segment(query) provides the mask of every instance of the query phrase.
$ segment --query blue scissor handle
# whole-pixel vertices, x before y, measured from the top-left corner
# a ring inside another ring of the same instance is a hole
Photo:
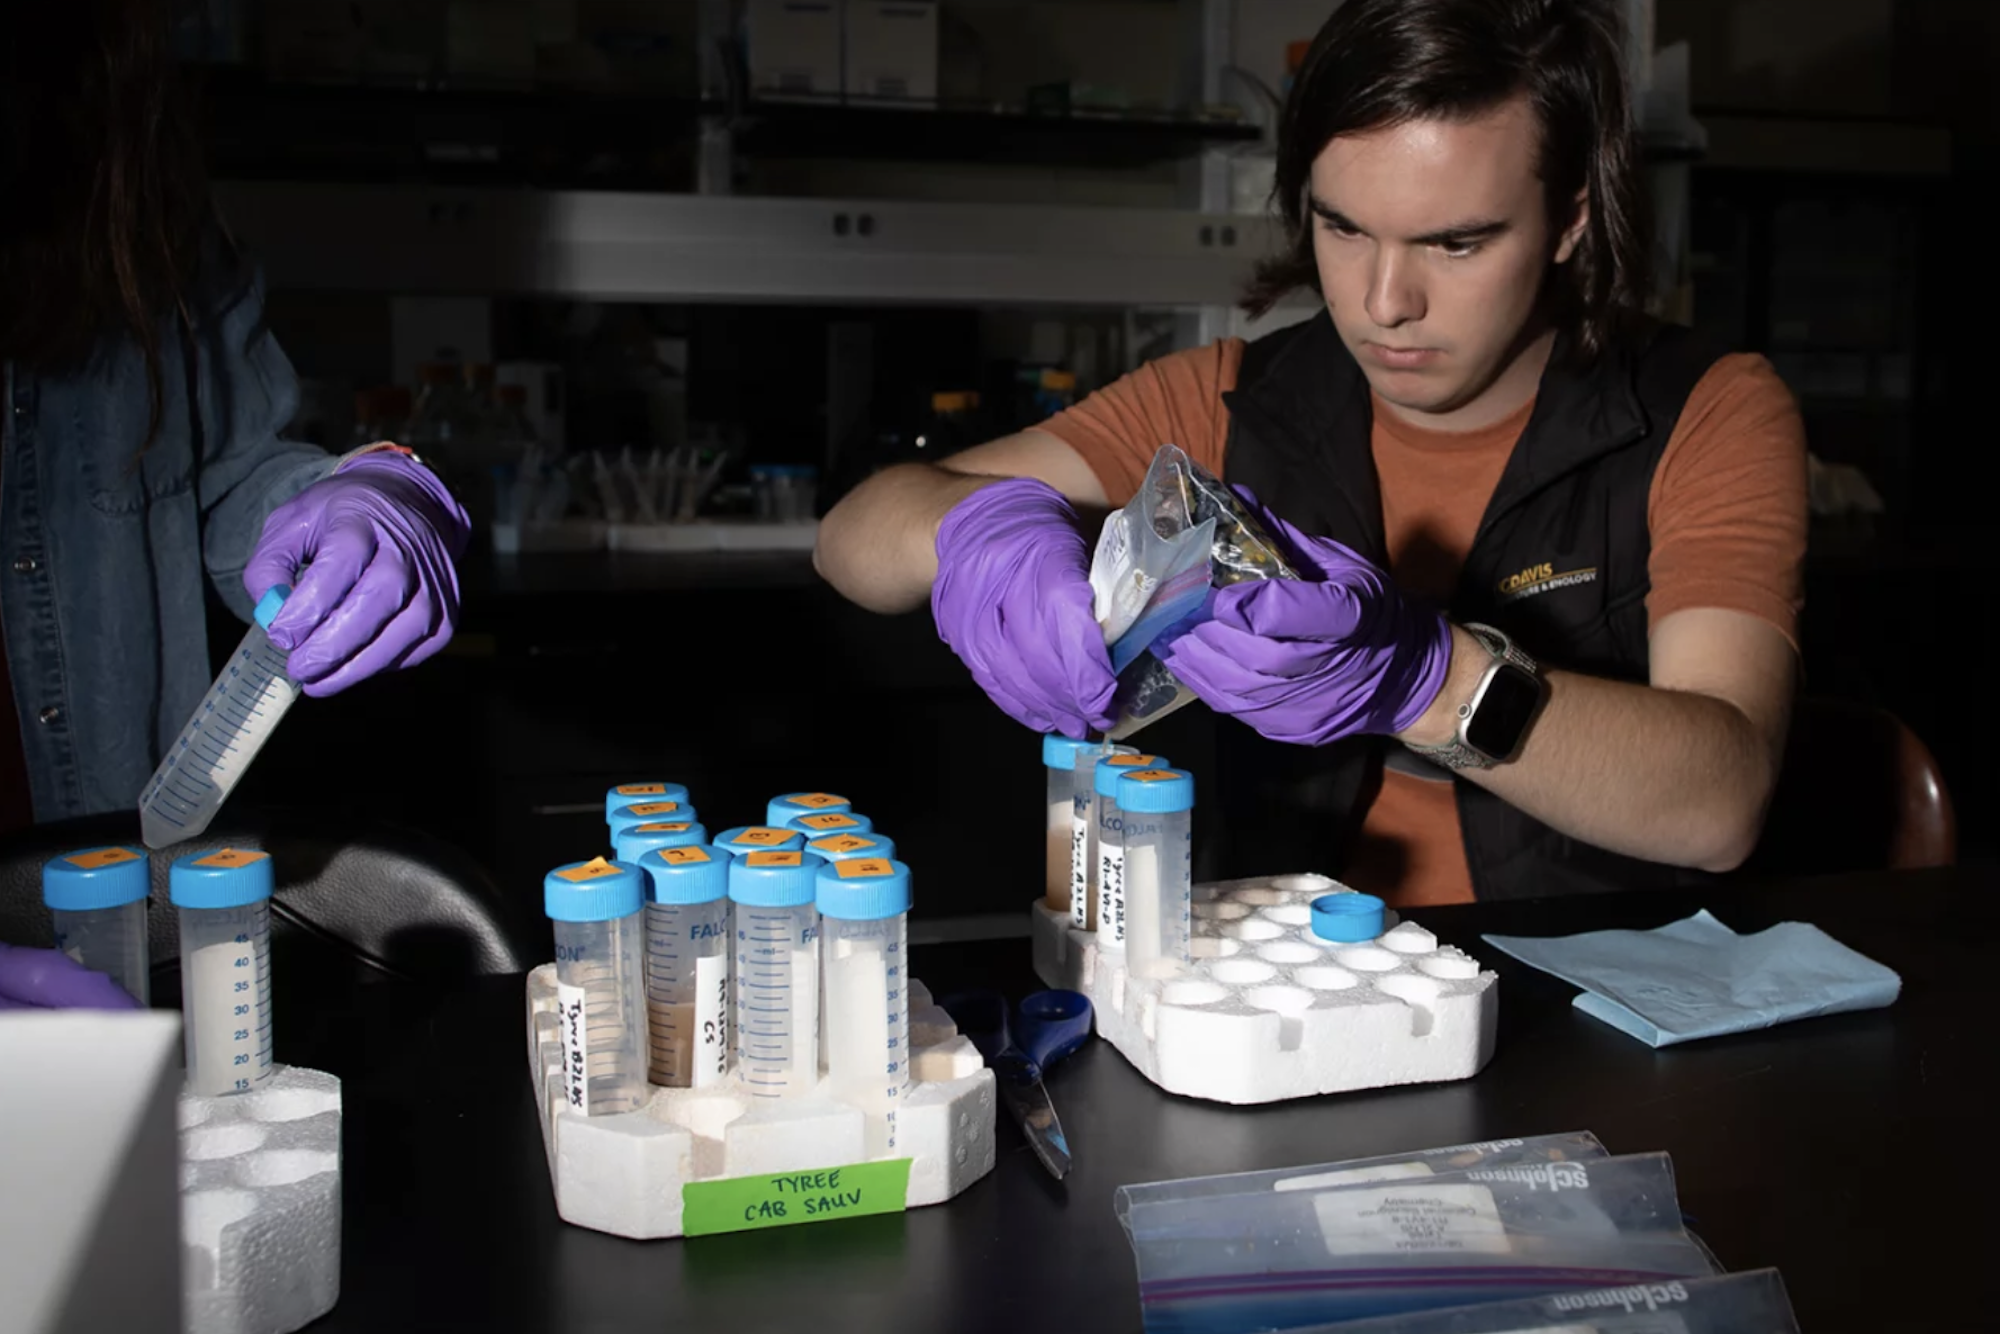
[[[1091,1035],[1094,1013],[1089,998],[1072,990],[1049,989],[1026,996],[1020,1004],[1017,1044],[1030,1061],[1039,1069],[1045,1071],[1057,1061],[1078,1049]]]

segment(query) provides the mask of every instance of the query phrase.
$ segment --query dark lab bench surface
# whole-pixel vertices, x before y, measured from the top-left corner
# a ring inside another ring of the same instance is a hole
[[[525,1064],[521,979],[497,977],[441,999],[383,986],[280,1004],[280,1059],[334,1070],[345,1078],[344,1256],[340,1305],[314,1330],[750,1331],[1138,1331],[1134,1262],[1112,1210],[1119,1184],[1276,1167],[1479,1140],[1587,1128],[1615,1152],[1670,1151],[1691,1223],[1729,1269],[1779,1266],[1808,1332],[1990,1328],[1990,1226],[1979,1200],[1994,1127],[1990,963],[1996,932],[1995,873],[1982,869],[1862,877],[1735,893],[1705,903],[1739,931],[1805,919],[1900,971],[1905,989],[1896,1006],[1655,1052],[1570,1009],[1571,988],[1515,964],[1477,939],[1484,930],[1538,934],[1667,923],[1705,904],[1689,894],[1470,905],[1415,916],[1502,973],[1498,1053],[1483,1073],[1462,1083],[1367,1092],[1238,1109],[1163,1094],[1097,1042],[1055,1069],[1048,1086],[1078,1158],[1066,1184],[1050,1181],[1003,1116],[996,1171],[951,1202],[903,1214],[684,1241],[634,1242],[566,1225],[556,1217]],[[936,989],[988,981],[1018,994],[1034,987],[1025,939],[922,947],[914,971]]]

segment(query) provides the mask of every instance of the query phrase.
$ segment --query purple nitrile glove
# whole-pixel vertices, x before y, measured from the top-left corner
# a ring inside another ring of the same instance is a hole
[[[1086,546],[1073,507],[1055,488],[1033,478],[1014,478],[984,486],[961,501],[945,516],[936,540],[938,570],[932,593],[932,611],[940,636],[967,665],[980,686],[1010,716],[1039,732],[1059,731],[1076,739],[1112,725],[1111,699],[1116,685],[1101,627],[1094,618]]]
[[[1246,582],[1219,589],[1206,619],[1174,627],[1154,642],[1152,650],[1186,686],[1218,712],[1237,717],[1271,740],[1295,744],[1324,745],[1352,735],[1400,733],[1422,716],[1442,687],[1451,661],[1451,630],[1444,617],[1406,599],[1383,571],[1338,542],[1306,535],[1259,507],[1266,527],[1297,556],[1302,579]]]
[[[418,664],[450,642],[459,612],[459,590],[454,562],[470,537],[467,514],[434,472],[399,451],[383,450],[357,456],[271,513],[244,575],[244,585],[254,599],[278,583],[292,585],[291,595],[268,629],[272,643],[289,654],[287,672],[311,696],[329,696],[381,671]]]
[[[0,942],[0,1011],[22,1009],[80,1009],[113,1010],[140,1008],[138,1001],[104,974],[87,969],[60,951],[10,946]]]

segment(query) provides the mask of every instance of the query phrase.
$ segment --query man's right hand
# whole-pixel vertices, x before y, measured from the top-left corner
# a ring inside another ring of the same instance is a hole
[[[930,599],[939,635],[967,665],[978,684],[1006,713],[1038,732],[1059,732],[1075,738],[1111,727],[1115,677],[1094,610],[1088,576],[1088,550],[1073,507],[1058,491],[1038,479],[1015,477],[981,487],[953,506],[939,526],[935,546],[938,568]]]
[[[0,1011],[15,1009],[91,1009],[108,1010],[140,1008],[137,1001],[104,974],[84,968],[66,955],[54,950],[7,946],[0,942]]]

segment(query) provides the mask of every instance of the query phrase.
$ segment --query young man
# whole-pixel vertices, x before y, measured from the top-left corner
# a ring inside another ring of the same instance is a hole
[[[1734,868],[1753,850],[1780,762],[1793,685],[1806,515],[1805,445],[1797,407],[1765,360],[1705,350],[1689,333],[1635,315],[1647,289],[1634,135],[1620,68],[1620,26],[1609,0],[1348,0],[1322,30],[1299,74],[1280,129],[1277,193],[1290,244],[1258,277],[1253,310],[1310,283],[1326,304],[1314,319],[1248,345],[1231,340],[1153,362],[1045,424],[931,466],[878,474],[827,516],[816,561],[853,601],[889,613],[930,601],[941,633],[999,705],[1031,727],[1077,734],[1106,725],[1114,681],[1091,615],[1087,540],[1072,506],[1122,505],[1165,442],[1259,496],[1307,577],[1223,590],[1210,620],[1161,646],[1162,658],[1213,709],[1253,728],[1222,728],[1214,796],[1259,849],[1230,870],[1313,865],[1405,905],[1680,883]]]

